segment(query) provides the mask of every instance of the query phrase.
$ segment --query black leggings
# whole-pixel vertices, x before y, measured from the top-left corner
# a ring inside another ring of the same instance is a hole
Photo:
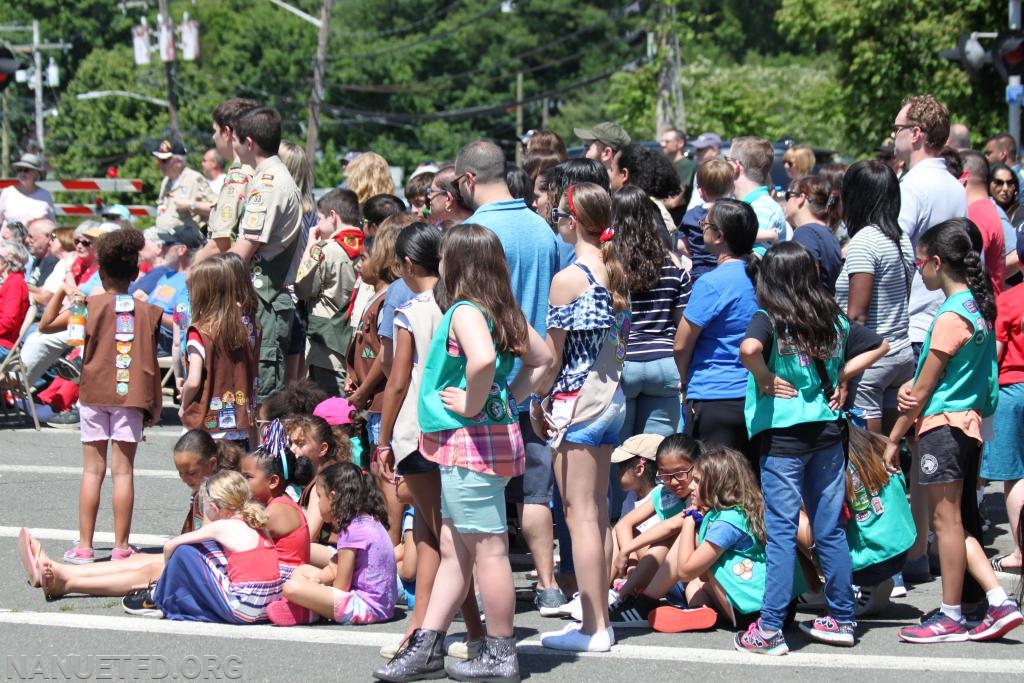
[[[686,434],[709,446],[724,446],[742,452],[750,463],[755,474],[759,476],[759,466],[760,454],[756,441],[752,443],[748,436],[744,412],[745,398],[735,399],[703,400],[686,400],[686,408],[684,430]]]

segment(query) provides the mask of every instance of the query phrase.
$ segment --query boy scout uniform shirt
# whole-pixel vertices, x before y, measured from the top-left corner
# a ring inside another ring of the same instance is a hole
[[[301,263],[295,283],[295,290],[298,297],[310,305],[309,315],[327,318],[345,315],[356,278],[353,264],[347,253],[333,237],[318,241]],[[334,353],[322,343],[310,337],[307,341],[307,364],[340,372],[345,371],[344,353],[347,349]]]
[[[254,170],[244,206],[244,215],[240,223],[240,237],[261,244],[252,260],[253,275],[261,274],[268,279],[273,290],[279,290],[288,284],[286,276],[292,261],[295,241],[299,233],[303,216],[300,193],[287,168],[277,155],[264,159]],[[261,289],[254,279],[257,290]]]
[[[213,202],[215,198],[205,177],[201,174],[186,167],[174,182],[167,177],[163,177],[157,202],[156,228],[172,230],[181,222],[196,228],[205,233],[206,221],[193,211],[176,209],[175,202],[180,199],[189,202]]]
[[[225,180],[215,205],[211,212],[209,219],[209,235],[210,239],[221,238],[233,239],[237,234],[237,227],[242,216],[247,195],[253,172],[253,168],[236,160],[231,166],[225,175]]]

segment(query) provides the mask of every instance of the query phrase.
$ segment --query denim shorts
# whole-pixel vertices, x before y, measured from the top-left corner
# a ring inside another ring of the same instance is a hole
[[[621,443],[620,433],[626,417],[625,398],[621,388],[617,388],[611,402],[602,414],[590,421],[570,425],[564,437],[564,441],[585,446],[617,445]],[[556,422],[561,422],[567,419],[571,414],[576,397],[564,399],[556,399],[552,402],[551,413]]]
[[[381,413],[377,412],[367,412],[367,422],[366,426],[368,442],[372,445],[378,445],[380,436],[381,426]]]
[[[909,346],[895,353],[891,352],[877,361],[850,384],[850,402],[853,406],[862,410],[866,419],[880,419],[883,415],[883,410],[894,410],[897,406],[897,392],[902,385],[913,378],[916,367],[913,349]]]
[[[439,465],[427,459],[417,450],[403,458],[396,466],[395,470],[398,475],[405,476],[429,473],[437,470]]]
[[[504,491],[510,478],[484,474],[463,467],[440,467],[441,487],[441,515],[443,519],[450,519],[455,529],[462,533],[507,534],[507,520]]]

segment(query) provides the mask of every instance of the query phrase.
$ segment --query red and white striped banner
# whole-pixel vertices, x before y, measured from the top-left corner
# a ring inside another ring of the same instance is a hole
[[[37,182],[38,186],[51,192],[140,192],[143,188],[143,183],[140,179],[104,178],[92,178],[88,179],[46,180]],[[0,179],[0,189],[17,183],[18,179]]]
[[[108,206],[99,207],[100,212],[95,205],[71,204],[57,204],[55,207],[55,212],[57,216],[94,216],[101,215],[101,211],[110,207]],[[157,215],[156,206],[134,205],[126,206],[133,217],[152,217]]]

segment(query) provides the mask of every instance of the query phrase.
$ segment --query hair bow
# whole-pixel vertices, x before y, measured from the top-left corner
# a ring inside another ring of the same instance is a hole
[[[607,227],[601,232],[599,240],[602,244],[612,240],[615,233],[613,228]]]

